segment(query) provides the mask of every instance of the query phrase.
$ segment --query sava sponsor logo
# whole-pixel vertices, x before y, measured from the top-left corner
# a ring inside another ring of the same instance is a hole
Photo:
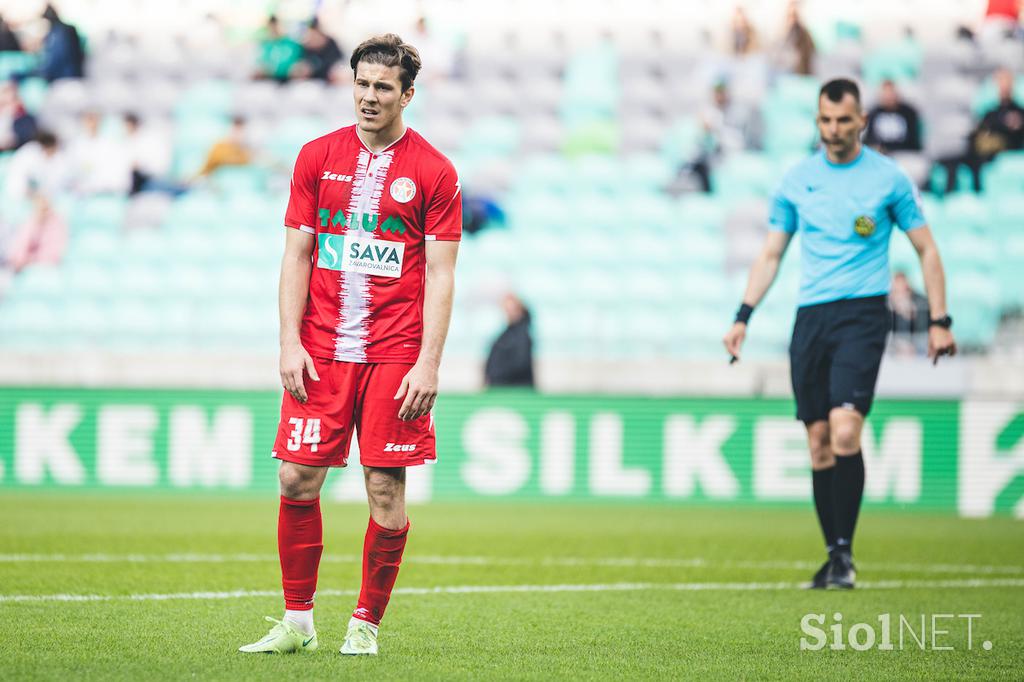
[[[417,446],[414,444],[399,444],[388,442],[384,448],[384,452],[411,452],[415,451]]]
[[[353,176],[351,175],[335,173],[329,170],[324,170],[320,180],[328,180],[342,182],[352,182]]]
[[[321,233],[319,237],[319,244],[317,266],[325,269],[338,270],[378,276],[397,277],[401,275],[405,243],[370,238],[366,239],[353,238],[340,235]]]

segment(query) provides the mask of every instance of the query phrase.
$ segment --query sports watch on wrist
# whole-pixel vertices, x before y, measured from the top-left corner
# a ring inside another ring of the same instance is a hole
[[[951,328],[953,321],[951,317],[948,314],[938,319],[929,319],[929,327],[933,326],[937,326],[947,330]]]

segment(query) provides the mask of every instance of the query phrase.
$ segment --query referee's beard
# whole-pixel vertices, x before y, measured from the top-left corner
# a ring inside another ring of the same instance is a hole
[[[821,142],[827,152],[829,158],[832,162],[839,163],[846,163],[853,160],[859,153],[861,144],[858,131],[850,140],[839,138],[830,138],[825,136],[821,136]]]

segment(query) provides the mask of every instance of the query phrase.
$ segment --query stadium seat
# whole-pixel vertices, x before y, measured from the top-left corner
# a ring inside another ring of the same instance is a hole
[[[68,284],[64,269],[58,266],[46,265],[33,265],[20,272],[14,280],[9,296],[16,299],[23,300],[50,301],[58,299],[67,294]]]
[[[48,85],[44,79],[36,77],[32,77],[23,79],[19,86],[19,95],[26,110],[38,117],[42,112],[47,96]]]
[[[176,107],[176,112],[180,120],[186,120],[196,118],[226,118],[232,110],[235,91],[234,84],[224,80],[212,80],[193,84],[180,95]]]
[[[519,147],[522,136],[521,126],[517,120],[510,116],[494,115],[477,119],[464,134],[461,148],[464,154],[471,154],[475,156],[494,156],[503,157],[513,155]]]
[[[732,154],[713,172],[712,185],[715,195],[725,200],[730,200],[751,195],[758,196],[769,196],[779,182],[779,171],[775,164],[765,155],[747,152]]]

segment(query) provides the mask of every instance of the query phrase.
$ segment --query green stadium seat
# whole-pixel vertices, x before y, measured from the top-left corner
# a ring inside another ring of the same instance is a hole
[[[603,119],[583,120],[577,123],[567,125],[568,130],[562,148],[563,153],[571,157],[603,154],[608,155],[614,154],[618,148],[620,136],[618,123],[615,119]]]
[[[113,231],[119,230],[123,227],[128,201],[125,197],[110,195],[104,195],[76,200],[68,212],[70,226],[73,232],[82,231],[106,230]]]
[[[268,172],[264,167],[249,165],[247,166],[225,166],[217,169],[210,176],[211,185],[219,192],[229,195],[240,193],[263,191],[266,187]]]
[[[960,232],[968,230],[980,233],[985,231],[991,220],[991,206],[989,201],[973,193],[956,193],[945,200],[943,211],[943,223],[947,225],[948,229]]]
[[[974,115],[979,118],[998,105],[998,92],[993,77],[988,77],[982,85],[978,88],[973,101],[971,104],[971,109]],[[1018,75],[1014,81],[1013,95],[1016,102],[1024,101],[1024,75]]]
[[[915,40],[904,40],[897,43],[880,48],[865,56],[862,63],[863,80],[871,87],[875,87],[884,80],[892,80],[898,82],[916,80],[920,72],[923,56],[921,47]]]
[[[624,185],[630,189],[643,192],[650,191],[657,191],[665,188],[676,176],[676,167],[671,163],[661,156],[654,154],[633,154],[620,161],[620,186]]]
[[[9,296],[22,300],[38,300],[45,301],[59,299],[68,294],[68,282],[63,269],[59,266],[43,265],[31,265],[18,274],[15,278]]]
[[[44,79],[37,77],[32,77],[23,79],[19,86],[19,95],[26,110],[35,115],[39,115],[42,111],[46,99],[48,87],[47,83]]]
[[[712,175],[712,185],[715,195],[720,198],[733,200],[738,197],[751,196],[768,196],[773,192],[779,181],[780,176],[778,167],[765,155],[754,153],[738,153],[729,156]]]
[[[116,298],[119,294],[117,283],[113,270],[108,263],[78,263],[67,267],[67,274],[69,289],[79,295],[89,296],[98,299],[109,299]]]
[[[575,158],[572,165],[572,174],[576,188],[608,195],[615,193],[621,186],[623,174],[619,160],[606,155],[584,155]]]
[[[1000,154],[990,163],[982,168],[982,186],[986,194],[992,196],[1000,196],[1008,194],[1024,194],[1024,151],[1008,151]]]
[[[70,245],[65,257],[65,263],[69,265],[82,263],[93,264],[113,263],[118,260],[122,242],[120,235],[112,231],[100,230],[82,230],[72,234]]]
[[[678,169],[682,164],[693,161],[696,157],[700,149],[701,142],[704,136],[701,127],[694,117],[683,117],[676,120],[671,124],[666,132],[659,151],[662,158],[674,169]]]
[[[61,341],[62,323],[57,311],[59,306],[37,299],[9,300],[0,302],[0,342],[8,347],[27,348],[49,348]]]
[[[519,147],[522,135],[521,125],[518,120],[510,116],[487,116],[475,120],[466,132],[461,142],[462,153],[480,157],[508,157],[513,155]]]
[[[234,100],[235,85],[231,82],[226,80],[211,80],[196,83],[188,88],[180,97],[176,105],[176,112],[180,122],[194,117],[210,117],[227,119],[231,113]]]
[[[229,216],[225,215],[224,205],[216,195],[202,191],[193,191],[175,200],[167,216],[165,227],[173,233],[182,230],[211,230],[222,229]]]
[[[36,53],[28,52],[2,51],[0,54],[0,80],[8,80],[15,76],[21,76],[29,73],[35,70],[38,65],[38,57]]]

